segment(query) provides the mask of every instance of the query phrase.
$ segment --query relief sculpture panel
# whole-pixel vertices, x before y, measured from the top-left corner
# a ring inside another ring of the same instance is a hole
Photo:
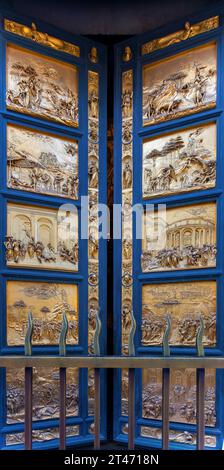
[[[33,368],[33,420],[39,420],[54,419],[59,417],[59,372],[58,368]],[[24,420],[24,369],[7,369],[6,380],[7,412],[7,423],[9,424],[23,422]],[[79,408],[79,375],[77,369],[68,368],[67,371],[66,398],[66,413],[67,417],[72,416],[77,416]]]
[[[9,188],[16,189],[62,197],[67,197],[73,199],[78,199],[78,141],[66,139],[46,133],[36,131],[18,126],[8,125],[7,130],[7,183]]]
[[[210,124],[170,133],[157,138],[146,139],[143,143],[143,179],[142,183],[143,191],[143,197],[147,198],[185,192],[194,190],[207,189],[215,186],[216,178],[216,124]]]
[[[40,207],[22,205],[9,203],[7,209],[7,235],[5,243],[7,264],[8,266],[29,267],[43,269],[54,269],[72,271],[77,271],[78,267],[78,215],[68,210],[62,209],[57,210]]]
[[[196,437],[197,437],[195,432],[188,431],[184,431],[180,429],[175,430],[169,429],[169,441],[172,442],[181,443],[191,445],[196,445]],[[161,428],[148,426],[141,426],[141,436],[146,438],[157,439],[162,439],[162,432]],[[212,447],[212,448],[216,447],[216,436],[207,434],[205,436],[205,446],[208,447]],[[128,426],[124,425],[122,430],[125,435],[128,431]]]
[[[192,424],[196,424],[196,373],[194,369],[171,369],[170,386],[169,417],[170,421],[179,423]],[[143,369],[142,380],[142,417],[151,420],[162,420],[162,374],[161,369],[151,369]],[[206,369],[205,380],[205,425],[213,427],[216,423],[216,409],[215,402],[216,374],[214,369]],[[128,415],[128,371],[124,370],[122,376],[122,415]],[[184,437],[187,437],[181,431],[177,433],[178,435],[177,442],[185,442]],[[162,438],[157,434],[153,436],[149,434],[144,434],[149,437]],[[193,439],[189,436],[187,442],[192,443]],[[172,433],[170,430],[170,440],[172,440]]]
[[[204,346],[211,347],[216,345],[216,281],[194,281],[190,282],[183,282],[152,284],[144,285],[142,292],[142,346],[150,346],[161,345],[165,329],[167,317],[169,316],[171,320],[171,332],[169,341],[170,345],[195,347],[196,343],[196,337],[200,322],[200,318],[203,317],[204,323],[204,327],[203,342]]]
[[[32,311],[34,328],[33,332],[32,341],[33,345],[58,345],[62,322],[62,316],[64,312],[68,320],[68,334],[66,340],[67,344],[78,344],[78,287],[74,284],[61,284],[41,282],[7,281],[7,345],[12,346],[18,345],[23,346],[28,323],[28,314]]]
[[[157,212],[146,211],[144,218],[143,231],[142,254],[142,268],[143,272],[163,271],[187,269],[210,268],[216,266],[216,203],[205,203],[200,204],[167,209],[161,213]]]
[[[78,71],[76,66],[23,49],[16,46],[9,45],[7,48],[7,88],[6,103],[8,109],[35,116],[51,119],[70,126],[78,126]]]
[[[207,109],[215,107],[216,103],[216,44],[209,44],[208,45],[193,49],[164,60],[143,66],[143,125],[150,125],[171,119],[178,118],[197,112],[201,112]]]
[[[170,398],[169,411],[170,421],[191,424],[196,424],[196,374],[194,369],[171,369]],[[161,369],[145,369],[143,372],[142,382],[143,386],[142,395],[142,414],[144,418],[151,419],[161,419],[162,415],[162,380]],[[215,387],[216,379],[215,370],[211,369],[206,369],[205,388],[205,426],[215,426],[216,420],[215,397]]]

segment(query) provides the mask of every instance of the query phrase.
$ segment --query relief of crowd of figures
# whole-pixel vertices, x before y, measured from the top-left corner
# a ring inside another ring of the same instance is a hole
[[[165,329],[167,317],[169,316],[171,321],[171,331],[169,341],[171,345],[182,346],[195,346],[196,337],[200,322],[202,316],[204,323],[203,344],[207,346],[211,347],[216,345],[216,281],[193,281],[191,282],[176,282],[171,285],[167,283],[144,285],[142,291],[142,344],[146,346],[161,345]]]
[[[157,213],[146,213],[144,223],[142,249],[142,268],[143,272],[174,270],[215,267],[217,250],[216,243],[216,207],[215,203],[207,203],[190,206],[186,206],[166,209],[166,215]]]
[[[51,268],[63,270],[72,270],[77,271],[78,267],[78,216],[69,211],[63,210],[47,209],[40,207],[22,205],[9,203],[7,207],[7,234],[5,243],[7,264],[9,266],[21,266],[41,268]]]
[[[196,374],[194,369],[171,369],[170,399],[169,412],[170,421],[191,424],[196,424]],[[148,419],[157,420],[161,420],[162,416],[162,376],[161,369],[146,369],[143,371],[142,384],[142,417]],[[205,383],[205,422],[206,426],[215,426],[216,421],[215,398],[215,370],[211,369],[207,369]],[[128,372],[124,370],[122,385],[122,414],[128,414]]]
[[[57,368],[48,369],[40,368],[33,368],[33,421],[59,418],[59,372]],[[24,421],[24,371],[21,369],[16,370],[8,369],[6,378],[7,386],[7,423],[10,424],[22,422]],[[67,416],[77,416],[79,408],[79,395],[78,370],[67,368],[67,374],[66,397],[66,412]]]
[[[178,118],[197,112],[201,112],[216,106],[216,72],[217,68],[216,63],[216,44],[212,43],[205,46],[202,46],[161,61],[143,66],[143,121],[144,125],[151,125],[156,123],[163,122],[169,119]]]
[[[78,126],[78,71],[76,66],[51,58],[14,46],[7,46],[7,92],[6,103],[8,109],[21,112],[27,114],[57,121],[70,126]]]
[[[145,140],[143,143],[143,179],[142,183],[143,187],[143,197],[148,198],[155,196],[160,196],[214,187],[216,180],[216,127],[214,123],[196,127],[197,128],[186,129],[156,138]]]
[[[74,284],[69,284],[16,281],[7,281],[7,344],[10,346],[18,345],[23,346],[24,344],[28,321],[28,315],[31,310],[33,317],[33,327],[32,343],[35,345],[58,345],[62,322],[63,313],[66,314],[68,321],[68,332],[66,340],[67,344],[78,344],[78,287]]]
[[[99,250],[98,227],[99,222],[97,205],[99,200],[99,74],[90,70],[88,72],[88,185],[89,207],[89,224],[88,229],[89,233],[88,248],[88,322],[89,352],[94,353],[93,344],[95,331],[100,322],[99,295]],[[95,47],[94,50],[94,63],[97,56],[97,51]]]
[[[8,125],[7,130],[7,179],[8,187],[11,188],[62,197],[67,197],[73,199],[78,199],[78,145],[77,141],[61,138],[48,134],[17,126]]]

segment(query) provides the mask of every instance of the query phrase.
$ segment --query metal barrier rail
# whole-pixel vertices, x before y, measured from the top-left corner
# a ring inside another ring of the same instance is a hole
[[[163,339],[163,356],[143,357],[135,356],[133,337],[129,350],[133,354],[128,356],[100,356],[99,342],[100,326],[96,331],[96,336],[94,340],[94,356],[66,356],[66,339],[68,328],[68,322],[65,314],[63,315],[61,332],[59,339],[59,356],[32,356],[32,347],[33,320],[30,312],[28,319],[28,325],[25,340],[25,356],[0,356],[0,368],[25,368],[25,450],[32,450],[32,417],[33,407],[32,403],[33,393],[33,367],[40,367],[49,368],[54,367],[59,368],[60,389],[59,394],[59,441],[61,450],[66,449],[66,368],[85,368],[94,369],[95,391],[94,416],[94,449],[100,449],[100,369],[128,369],[128,449],[134,449],[135,433],[135,369],[162,368],[162,448],[165,450],[169,448],[169,415],[170,369],[175,368],[194,368],[196,372],[196,410],[197,432],[197,450],[204,450],[205,418],[205,368],[224,369],[224,357],[205,357],[202,343],[204,326],[202,316],[196,338],[196,357],[170,356],[169,340],[171,321],[168,316]]]
[[[129,373],[128,412],[128,445],[129,449],[134,449],[135,429],[135,369],[154,368],[160,368],[163,370],[162,381],[162,447],[164,450],[169,448],[169,400],[170,378],[170,369],[175,368],[192,368],[196,369],[196,388],[197,436],[197,449],[201,451],[204,447],[205,415],[205,368],[224,369],[224,357],[126,357],[106,356],[104,357],[86,356],[0,356],[0,367],[7,368],[25,368],[25,450],[32,450],[32,383],[33,367],[58,367],[60,372],[60,388],[59,403],[60,407],[59,426],[59,431],[60,449],[65,449],[66,435],[66,368],[87,368],[94,369],[95,385],[94,428],[94,445],[95,449],[100,449],[100,369],[105,369],[109,368],[118,369],[128,369]]]

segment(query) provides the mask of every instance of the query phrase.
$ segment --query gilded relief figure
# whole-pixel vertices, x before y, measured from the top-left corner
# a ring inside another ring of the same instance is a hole
[[[144,285],[142,295],[142,344],[145,346],[161,345],[165,329],[167,315],[171,315],[171,331],[170,344],[178,346],[195,346],[197,333],[200,323],[200,318],[202,315],[204,322],[204,330],[203,343],[207,346],[215,346],[216,342],[216,281],[203,281],[193,282],[161,284]]]
[[[35,23],[32,23],[31,26],[26,26],[16,22],[5,19],[4,22],[5,30],[18,35],[24,37],[40,44],[51,48],[57,50],[79,57],[80,55],[80,48],[77,46],[63,40],[54,37],[44,32],[38,31],[37,27],[36,27]]]
[[[200,112],[215,106],[216,104],[216,45],[210,44],[172,57],[143,67],[143,121],[144,125],[149,125],[175,118],[179,118],[195,112]]]
[[[78,142],[57,137],[46,133],[42,133],[18,126],[8,125],[7,130],[7,175],[8,187],[21,190],[29,191],[74,199],[78,199]]]
[[[99,120],[99,74],[88,69],[88,186],[89,208],[88,244],[88,350],[90,354],[94,354],[94,339],[97,328],[97,318],[100,318],[99,301],[99,238],[98,234],[99,226],[98,202],[99,198],[99,132],[100,125]],[[93,47],[90,51],[89,56],[90,61],[94,62],[98,62],[98,53],[97,49]]]
[[[58,284],[34,282],[8,281],[7,286],[7,342],[8,346],[19,345],[23,346],[26,332],[29,312],[31,311],[33,315],[34,327],[32,341],[33,345],[47,345],[58,344],[61,329],[63,312],[67,315],[68,321],[68,334],[66,340],[67,344],[77,344],[78,340],[78,290],[76,285],[68,284]]]
[[[6,100],[7,108],[24,113],[58,121],[58,122],[75,127],[78,125],[78,72],[75,66],[53,59],[41,55],[15,46],[7,46],[7,93]]]
[[[185,22],[183,29],[177,31],[160,38],[152,40],[142,46],[142,53],[143,55],[151,53],[157,50],[162,49],[186,40],[190,38],[211,30],[217,28],[219,25],[219,18],[218,16],[210,18],[201,22],[191,25],[189,22]]]
[[[33,368],[33,421],[59,418],[59,372],[57,368]],[[24,371],[21,369],[8,369],[6,378],[7,410],[7,424],[20,423],[24,421]],[[67,375],[66,400],[66,416],[77,416],[79,408],[79,398],[78,375],[77,369],[73,369],[67,368]]]
[[[23,266],[30,267],[66,270],[73,271],[77,271],[78,267],[78,216],[70,212],[31,206],[25,206],[17,204],[8,204],[8,221],[7,236],[5,242],[7,266]]]
[[[206,268],[216,266],[216,203],[207,203],[190,206],[185,206],[177,208],[170,208],[166,210],[166,220],[163,215],[157,215],[160,213],[149,214],[145,214],[143,231],[144,235],[142,246],[142,268],[143,272]],[[163,235],[157,244],[155,242],[159,237],[159,230],[163,229]],[[152,224],[154,229],[152,231]]]
[[[176,132],[153,139],[145,140],[143,144],[143,197],[150,197],[210,188],[215,186],[216,178],[216,128],[215,124],[204,125],[179,132]]]

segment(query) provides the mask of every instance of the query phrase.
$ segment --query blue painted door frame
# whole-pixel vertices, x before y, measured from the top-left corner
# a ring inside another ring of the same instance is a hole
[[[203,15],[185,18],[180,22],[170,24],[164,28],[126,40],[115,46],[114,125],[114,203],[119,204],[122,199],[122,183],[121,160],[122,149],[121,80],[123,71],[132,69],[134,78],[133,89],[133,204],[149,204],[165,203],[171,207],[200,202],[217,201],[217,233],[218,255],[216,268],[169,272],[149,273],[141,273],[141,240],[135,240],[135,221],[133,221],[133,309],[137,325],[135,337],[135,350],[137,355],[162,355],[162,347],[146,347],[141,345],[141,291],[144,284],[167,282],[171,283],[176,281],[199,280],[210,280],[215,279],[217,283],[217,347],[205,349],[205,355],[224,355],[224,246],[223,242],[224,224],[224,161],[223,157],[224,137],[224,7],[205,11]],[[178,119],[143,127],[142,120],[142,69],[143,65],[211,42],[217,42],[217,103],[216,108]],[[195,125],[209,122],[217,122],[217,179],[215,188],[207,190],[195,191],[191,193],[173,195],[165,197],[156,197],[149,200],[142,198],[142,142],[144,138],[156,136],[168,131],[179,130]],[[220,15],[220,26],[216,29],[146,55],[141,55],[141,46],[148,41],[182,29],[186,20],[193,24],[216,15]],[[121,354],[121,298],[122,246],[120,240],[114,240],[114,354]],[[141,373],[136,371],[136,443],[142,447],[161,447],[161,440],[143,437],[140,434],[140,426],[148,426],[161,429],[161,422],[142,418],[141,404],[142,398]],[[222,448],[224,425],[223,376],[222,372],[217,372],[216,381],[216,427],[206,427],[206,433],[217,437],[217,448]],[[121,413],[121,372],[117,371],[115,375],[114,400],[114,439],[119,442],[127,442],[127,435],[123,431],[123,426],[128,422],[128,418]],[[195,348],[187,347],[171,347],[171,355],[195,355]],[[196,426],[170,422],[170,430],[195,432]],[[132,59],[126,63],[122,59],[124,48],[128,46],[132,51]],[[170,449],[194,449],[193,445],[179,444],[171,441]]]
[[[106,145],[107,139],[106,99],[107,93],[107,56],[105,46],[89,39],[75,36],[59,30],[47,24],[29,18],[16,16],[12,11],[3,11],[0,17],[0,137],[1,154],[0,177],[0,243],[3,248],[6,232],[6,210],[7,202],[13,202],[36,205],[49,208],[58,208],[63,204],[72,202],[67,199],[20,191],[7,188],[6,172],[7,166],[6,143],[6,127],[8,123],[16,124],[60,136],[77,139],[79,146],[79,199],[71,203],[77,207],[80,215],[81,205],[80,196],[88,196],[88,70],[99,72],[99,127],[99,203],[107,203],[106,187],[107,183]],[[50,121],[7,110],[5,101],[6,93],[6,47],[8,43],[19,46],[39,53],[77,66],[79,73],[79,128],[73,128]],[[1,354],[24,354],[24,347],[7,347],[6,332],[6,280],[24,280],[70,283],[77,284],[79,295],[79,344],[75,346],[67,346],[67,353],[73,355],[88,354],[88,241],[79,238],[79,272],[73,273],[32,269],[10,268],[6,266],[4,248],[0,252],[0,307],[1,313],[0,344]],[[44,46],[27,39],[8,32],[4,31],[4,17],[28,26],[34,20],[39,31],[44,31],[50,35],[80,46],[80,58]],[[94,441],[89,427],[93,421],[93,416],[88,413],[88,389],[87,370],[79,370],[79,413],[77,417],[67,417],[67,426],[79,425],[80,431],[79,436],[67,438],[67,445],[77,445]],[[106,240],[100,240],[99,251],[99,280],[100,292],[99,296],[100,310],[102,322],[101,349],[102,354],[106,352]],[[6,415],[6,398],[5,373],[1,370],[0,415],[0,448],[6,448],[6,434],[22,433],[24,429],[23,423],[7,424]],[[102,439],[106,439],[106,405],[105,380],[102,380],[102,397],[101,410],[102,414],[101,429]],[[33,346],[33,355],[42,354],[47,355],[58,354],[58,346]],[[33,429],[58,428],[58,418],[33,422]],[[34,443],[33,448],[54,448],[58,446],[58,440],[53,440],[48,442]],[[97,47],[99,59],[97,63],[90,62],[89,57],[90,48]],[[10,448],[23,449],[22,445],[10,446]]]

